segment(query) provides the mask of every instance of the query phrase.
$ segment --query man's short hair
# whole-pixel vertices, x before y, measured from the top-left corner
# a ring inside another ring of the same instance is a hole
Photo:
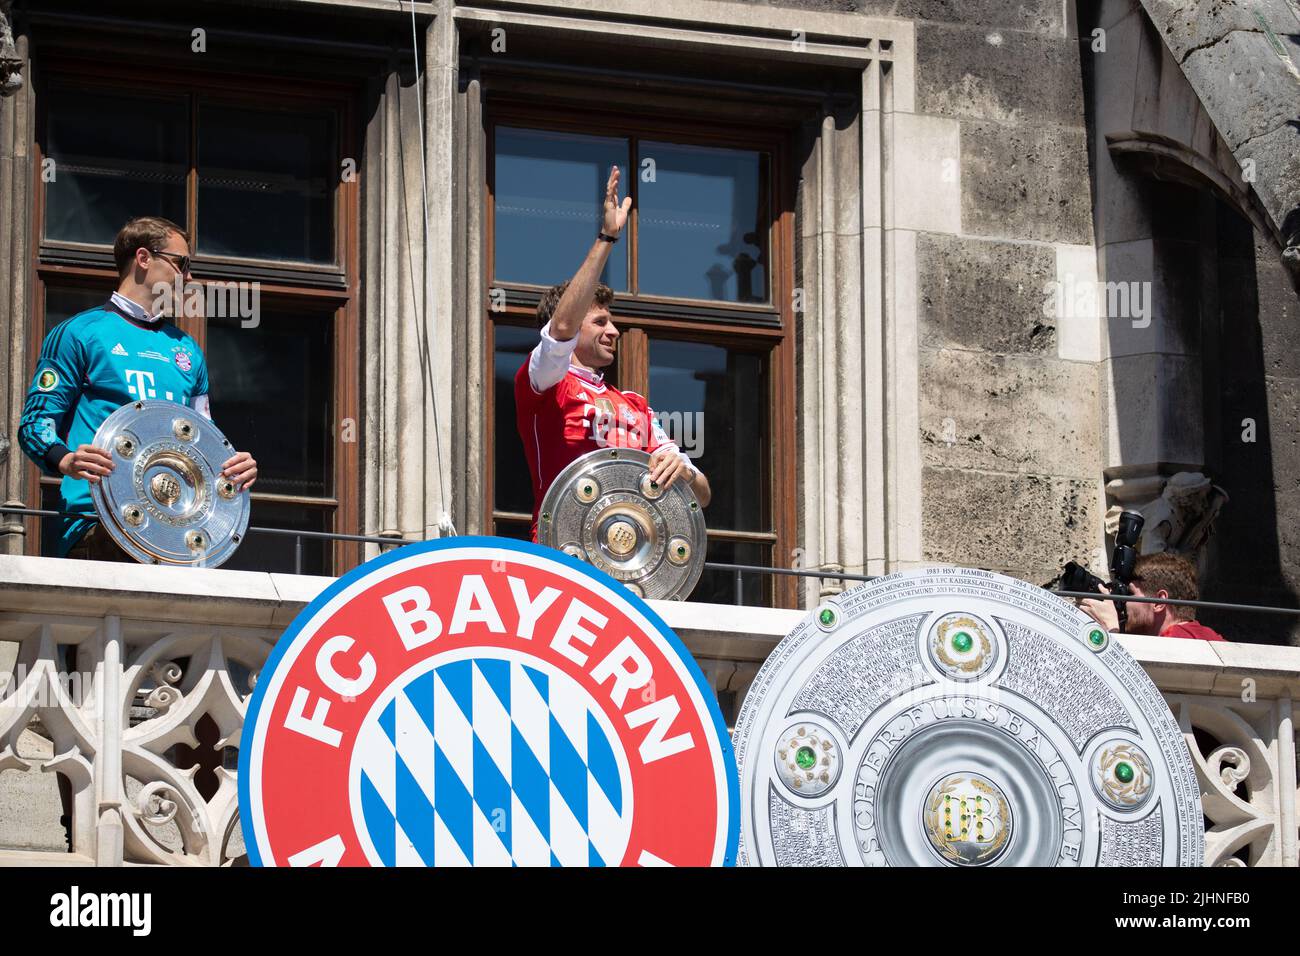
[[[126,223],[116,236],[114,243],[114,257],[118,272],[119,279],[124,277],[128,271],[138,249],[143,248],[155,251],[165,244],[169,236],[173,233],[177,234],[189,244],[191,238],[180,226],[164,218],[147,216],[134,218]]]
[[[1151,596],[1161,590],[1166,591],[1170,598],[1177,600],[1199,600],[1199,588],[1195,566],[1187,558],[1167,552],[1138,556],[1132,580],[1139,585],[1146,595]],[[1190,621],[1196,619],[1196,608],[1182,605],[1171,605],[1169,612],[1172,619]]]
[[[570,283],[566,282],[552,287],[543,294],[537,309],[538,327],[544,327],[550,320],[560,300]],[[614,291],[602,282],[596,285],[594,297],[594,303],[608,309],[614,301]]]

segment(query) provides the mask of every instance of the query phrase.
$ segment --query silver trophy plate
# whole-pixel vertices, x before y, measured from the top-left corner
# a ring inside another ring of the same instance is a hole
[[[557,476],[543,498],[538,521],[538,541],[598,567],[646,599],[686,599],[702,574],[706,547],[706,530],[700,505],[689,485],[680,479],[665,491],[650,480],[648,453],[636,449],[612,448],[595,450],[575,460]]]
[[[1118,642],[1078,609],[1041,589],[995,573],[942,566],[895,574],[847,591],[821,604],[780,642],[758,673],[743,704],[734,734],[742,804],[741,861],[752,865],[861,866],[1201,866],[1204,852],[1203,818],[1193,764],[1181,731],[1155,684]]]
[[[222,465],[233,453],[232,446],[216,426],[193,409],[170,401],[150,400],[127,404],[108,417],[98,430],[92,443],[110,453],[116,466],[112,474],[91,485],[92,499],[101,524],[122,549],[142,563],[216,568],[230,558],[244,537],[249,519],[249,496],[220,474]]]

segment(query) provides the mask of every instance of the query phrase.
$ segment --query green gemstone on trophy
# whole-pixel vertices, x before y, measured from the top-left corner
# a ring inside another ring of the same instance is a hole
[[[833,624],[835,620],[835,612],[829,608],[825,608],[820,611],[819,618],[820,622],[825,626],[829,626]]]
[[[970,634],[964,631],[956,633],[952,640],[952,646],[960,653],[966,653],[973,647],[973,640]]]
[[[680,544],[676,550],[678,556],[685,556],[686,552],[686,548]]]
[[[803,770],[808,770],[814,767],[816,763],[816,753],[810,746],[802,746],[797,751],[795,757],[795,761],[798,767]]]
[[[1135,775],[1132,767],[1129,763],[1121,761],[1115,766],[1114,775],[1119,782],[1126,784],[1132,781]]]
[[[1105,640],[1105,636],[1104,632],[1098,629],[1095,629],[1090,632],[1089,637],[1090,642],[1095,646],[1101,646]]]

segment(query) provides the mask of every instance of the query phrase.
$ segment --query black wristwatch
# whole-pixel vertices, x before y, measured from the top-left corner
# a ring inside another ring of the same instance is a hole
[[[605,242],[614,243],[618,241],[618,236],[610,236],[602,231],[598,233],[598,239]]]

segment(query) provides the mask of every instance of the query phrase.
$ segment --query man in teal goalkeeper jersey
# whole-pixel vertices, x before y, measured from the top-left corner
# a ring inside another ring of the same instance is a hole
[[[156,291],[179,289],[189,277],[189,237],[178,225],[157,217],[141,217],[126,223],[113,245],[120,285],[105,305],[76,315],[52,330],[46,338],[24,406],[18,437],[23,450],[48,475],[62,475],[61,511],[93,515],[90,486],[115,468],[109,453],[90,444],[100,425],[119,407],[140,399],[165,399],[185,404],[210,420],[208,375],[204,358],[196,343],[162,315],[157,303],[173,298]],[[59,556],[120,559],[126,556],[90,518],[61,518]],[[257,462],[246,452],[239,452],[223,463],[223,474],[246,491],[257,478]]]

